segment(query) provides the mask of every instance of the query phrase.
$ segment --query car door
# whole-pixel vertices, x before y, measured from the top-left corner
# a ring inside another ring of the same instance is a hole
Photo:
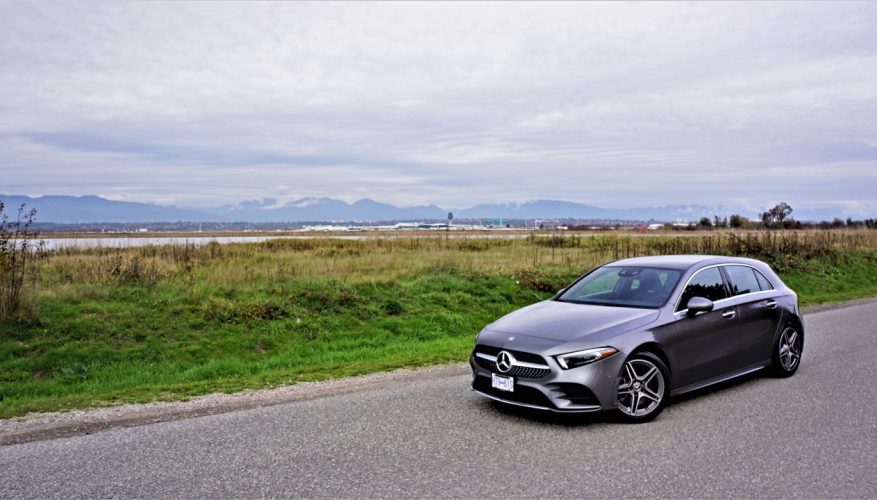
[[[674,389],[682,388],[724,374],[733,369],[733,363],[728,359],[736,347],[734,334],[739,327],[736,304],[730,296],[723,274],[718,266],[710,266],[698,271],[691,277],[683,290],[674,314],[675,324],[674,341],[669,348],[676,363],[676,370],[673,376]],[[715,308],[711,311],[691,317],[687,315],[687,302],[695,295],[712,300]]]
[[[722,267],[739,314],[739,329],[736,335],[738,342],[737,350],[738,364],[742,367],[769,361],[774,334],[782,317],[782,310],[778,307],[776,298],[777,292],[766,278],[758,271],[750,266],[729,264]]]

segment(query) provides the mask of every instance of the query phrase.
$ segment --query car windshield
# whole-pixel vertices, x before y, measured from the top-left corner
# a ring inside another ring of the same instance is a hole
[[[682,273],[678,270],[637,266],[604,266],[592,272],[562,293],[557,300],[566,302],[623,307],[658,308],[665,304],[680,278]]]

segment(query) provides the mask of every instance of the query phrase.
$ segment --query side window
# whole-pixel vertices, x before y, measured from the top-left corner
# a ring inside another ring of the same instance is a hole
[[[773,290],[774,288],[773,286],[762,273],[756,270],[753,270],[756,276],[758,282],[762,291]]]
[[[722,277],[718,267],[713,267],[697,272],[694,276],[684,290],[680,301],[676,310],[683,310],[687,308],[688,301],[693,297],[697,296],[706,298],[712,301],[717,301],[728,297],[724,285]]]
[[[729,265],[724,267],[729,279],[731,291],[733,296],[760,291],[761,289],[754,270],[747,266]]]

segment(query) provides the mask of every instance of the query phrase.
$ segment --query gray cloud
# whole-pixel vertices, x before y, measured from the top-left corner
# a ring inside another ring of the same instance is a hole
[[[266,197],[288,200],[304,196],[331,196],[351,201],[365,196],[398,204],[470,205],[475,203],[550,198],[614,207],[679,203],[722,204],[754,210],[784,199],[794,206],[837,209],[852,216],[877,214],[877,35],[877,7],[869,3],[683,4],[341,4],[21,3],[0,3],[0,167],[2,192],[28,194],[97,194],[122,199],[202,206]]]

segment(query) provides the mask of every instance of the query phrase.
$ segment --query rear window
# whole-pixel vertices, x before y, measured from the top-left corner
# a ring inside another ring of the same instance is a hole
[[[775,289],[768,279],[760,272],[756,270],[753,270],[755,274],[761,290],[763,291],[770,290]]]
[[[729,279],[731,291],[734,296],[761,291],[761,287],[756,275],[756,271],[752,268],[747,266],[729,265],[724,267]]]

